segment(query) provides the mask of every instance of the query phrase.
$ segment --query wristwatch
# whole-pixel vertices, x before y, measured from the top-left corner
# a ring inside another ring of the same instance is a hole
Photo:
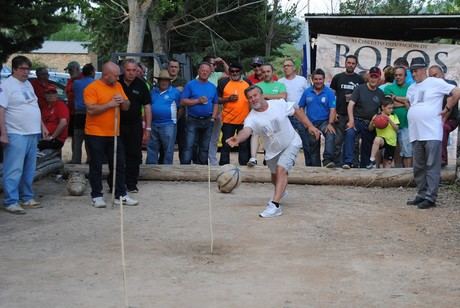
[[[145,130],[149,131],[153,130],[149,127],[146,127]]]

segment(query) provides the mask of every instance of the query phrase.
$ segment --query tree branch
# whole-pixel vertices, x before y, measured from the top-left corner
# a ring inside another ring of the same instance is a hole
[[[238,4],[237,6],[231,9],[219,12],[214,13],[210,15],[200,18],[195,18],[194,16],[195,19],[180,25],[174,26],[169,29],[167,29],[167,31],[176,30],[190,25],[191,24],[204,22],[205,21],[214,18],[214,17],[224,15],[235,11],[245,7],[253,5],[259,3],[266,1],[264,0],[258,0],[242,5]]]

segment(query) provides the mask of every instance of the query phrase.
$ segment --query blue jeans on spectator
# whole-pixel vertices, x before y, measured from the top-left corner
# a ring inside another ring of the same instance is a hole
[[[293,127],[298,133],[302,141],[302,145],[304,156],[305,166],[311,166],[312,164],[310,150],[310,139],[309,134],[307,130],[299,120],[293,116],[289,116],[289,119]]]
[[[326,131],[329,122],[326,119],[325,121],[313,123],[315,127],[319,129],[323,135],[325,139],[325,146],[323,154],[323,166],[330,162],[334,162],[335,148],[335,134]],[[321,142],[321,138],[318,140],[315,139],[315,137],[310,135],[310,140],[311,140],[310,144],[311,166],[317,166],[321,167],[320,148]]]
[[[88,146],[88,151],[91,158],[89,162],[89,180],[91,188],[91,197],[94,198],[103,196],[102,189],[103,189],[102,182],[102,166],[104,161],[107,160],[109,165],[109,176],[108,178],[109,188],[112,184],[113,175],[114,141],[114,137],[87,135],[85,137],[85,141]],[[124,149],[122,141],[120,137],[117,137],[117,151],[116,172],[115,195],[116,198],[126,195],[125,176],[125,166]]]
[[[194,161],[194,163],[204,165],[208,163],[208,155],[209,145],[214,124],[210,117],[197,118],[189,115],[187,121],[185,147],[183,155],[183,161],[181,161],[181,164],[191,164],[192,159],[193,155],[194,146],[195,142],[197,146],[197,161]]]
[[[365,168],[369,164],[370,160],[370,156],[373,142],[375,135],[375,131],[369,131],[369,122],[370,121],[358,118],[355,118],[355,128],[347,129],[345,131],[345,137],[343,159],[343,163],[352,166],[353,164],[355,141],[356,136],[360,136],[361,138],[360,164],[360,168]]]
[[[176,138],[176,124],[158,125],[152,124],[152,129],[149,142],[147,148],[147,153],[146,164],[159,164],[160,148],[163,152],[164,159],[162,163],[163,164],[169,165],[173,164],[174,151],[174,147]]]
[[[5,207],[16,204],[21,200],[25,202],[33,198],[34,196],[32,185],[36,169],[36,162],[37,146],[39,135],[37,134],[24,135],[14,134],[8,134],[8,144],[3,145],[3,177],[4,203]]]

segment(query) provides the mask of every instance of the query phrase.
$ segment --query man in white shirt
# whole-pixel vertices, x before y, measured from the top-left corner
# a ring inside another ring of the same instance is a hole
[[[229,145],[233,147],[246,140],[254,133],[264,138],[265,157],[267,165],[270,169],[272,181],[275,187],[273,197],[267,204],[266,209],[258,216],[265,218],[280,216],[283,213],[280,205],[281,198],[287,194],[285,192],[288,181],[288,173],[294,165],[299,150],[302,145],[301,140],[299,136],[292,126],[288,117],[294,115],[308,130],[313,135],[318,139],[320,135],[319,129],[315,128],[302,111],[292,102],[287,102],[283,99],[278,99],[266,101],[263,95],[262,89],[258,85],[253,85],[245,90],[245,94],[252,107],[251,111],[245,120],[244,127],[237,135],[226,140]]]
[[[441,145],[443,134],[443,122],[448,116],[460,98],[460,88],[447,83],[441,79],[427,76],[427,65],[423,57],[417,57],[412,59],[410,69],[415,82],[409,87],[406,95],[410,105],[408,113],[408,122],[410,142],[413,144],[413,157],[414,177],[417,187],[417,193],[416,198],[407,202],[408,205],[417,205],[418,208],[424,209],[436,206],[437,193],[440,180],[441,162]],[[449,97],[443,110],[443,99],[445,95],[449,95]]]
[[[38,99],[31,84],[28,80],[28,76],[31,66],[31,61],[27,58],[23,56],[16,56],[12,61],[13,74],[0,85],[0,141],[3,146],[3,178],[4,200],[5,211],[15,214],[25,214],[24,208],[36,208],[40,207],[40,203],[33,199],[34,195],[32,187],[36,166],[36,156],[38,139],[41,132],[41,115],[38,103]]]
[[[286,88],[287,93],[287,97],[286,101],[290,102],[294,102],[298,104],[301,97],[305,90],[309,87],[309,83],[305,77],[296,74],[296,69],[294,61],[291,59],[286,59],[283,63],[283,71],[286,76],[278,80],[279,82],[284,84]],[[289,117],[289,118],[294,128],[298,133],[302,141],[302,145],[304,154],[305,161],[305,165],[311,165],[310,153],[309,144],[309,137],[306,131],[304,126],[293,116]]]

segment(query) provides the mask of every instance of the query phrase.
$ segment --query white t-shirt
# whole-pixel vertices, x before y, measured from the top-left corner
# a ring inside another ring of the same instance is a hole
[[[253,133],[262,137],[264,141],[265,155],[265,159],[267,160],[271,159],[287,148],[290,145],[301,147],[302,146],[302,142],[298,134],[294,129],[291,124],[288,117],[293,115],[295,111],[295,107],[296,103],[292,102],[287,102],[281,98],[277,100],[271,100],[267,101],[268,105],[268,109],[262,112],[259,112],[253,109],[246,118],[244,122],[244,127],[248,127],[252,129]]]
[[[410,103],[410,107],[408,111],[408,122],[410,142],[416,141],[437,140],[441,141],[443,136],[442,118],[439,114],[441,113],[443,100],[444,96],[448,94],[456,87],[439,78],[429,77],[419,83],[414,83],[409,86],[406,96]]]
[[[278,80],[280,82],[284,84],[286,88],[287,94],[287,99],[285,99],[289,102],[294,102],[298,104],[301,97],[306,88],[310,87],[309,86],[307,79],[302,76],[296,75],[297,76],[293,79],[289,80],[284,77]]]
[[[2,94],[0,98],[0,106],[5,109],[5,118],[7,133],[24,135],[41,133],[41,114],[39,109],[37,96],[35,94],[32,86],[29,81],[22,82],[12,76],[10,76],[0,85]]]

